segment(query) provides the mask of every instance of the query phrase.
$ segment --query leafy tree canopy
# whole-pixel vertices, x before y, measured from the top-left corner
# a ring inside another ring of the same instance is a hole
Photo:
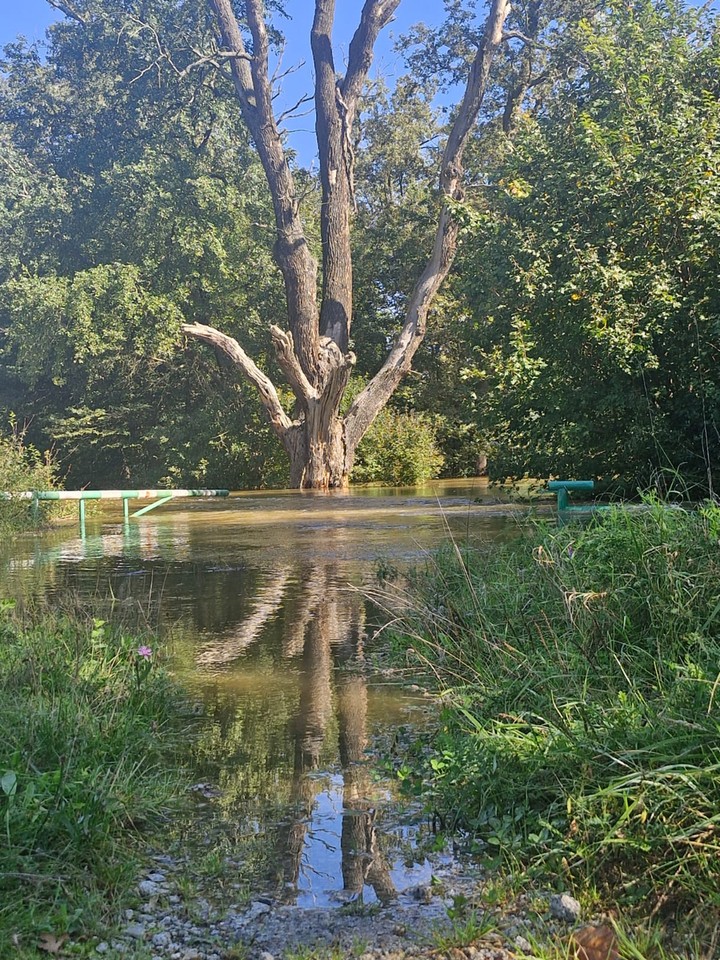
[[[536,110],[523,113],[514,146],[501,154],[489,174],[483,199],[464,210],[469,238],[462,266],[464,294],[472,328],[472,361],[463,368],[464,385],[492,445],[491,465],[496,476],[576,475],[616,479],[630,486],[647,483],[658,470],[675,469],[706,483],[720,459],[720,301],[718,288],[720,129],[718,37],[714,15],[643,0],[609,6],[600,17],[579,23],[566,50],[566,73]]]

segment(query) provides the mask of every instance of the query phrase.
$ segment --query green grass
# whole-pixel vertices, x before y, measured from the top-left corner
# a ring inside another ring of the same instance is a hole
[[[144,840],[174,809],[180,795],[182,771],[172,754],[180,728],[180,694],[159,665],[156,648],[148,658],[137,651],[147,643],[96,620],[52,616],[22,618],[8,601],[0,604],[0,824],[0,943],[16,943],[17,956],[35,956],[35,947],[43,933],[83,939],[113,920],[135,883]]]
[[[414,576],[396,642],[438,680],[446,703],[438,730],[399,764],[398,774],[444,816],[447,826],[470,829],[497,864],[580,894],[589,907],[619,905],[633,916],[706,920],[710,929],[720,916],[720,508],[711,505],[691,513],[650,501],[644,513],[615,510],[585,528],[530,527],[513,543],[475,552],[454,545],[440,554],[430,568]]]
[[[449,926],[438,927],[432,934],[432,946],[439,950],[448,950],[452,948],[461,948],[469,946],[484,937],[495,929],[495,924],[491,917],[471,911],[465,916],[451,919]]]

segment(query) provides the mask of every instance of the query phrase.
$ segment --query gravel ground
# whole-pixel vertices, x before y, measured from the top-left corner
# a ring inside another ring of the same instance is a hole
[[[416,960],[421,957],[440,960],[505,960],[533,955],[529,939],[543,940],[564,937],[579,918],[579,906],[570,896],[522,897],[501,909],[485,910],[482,906],[482,875],[456,863],[440,869],[432,885],[408,888],[389,904],[359,904],[305,909],[282,904],[269,897],[258,897],[248,903],[218,908],[202,897],[186,900],[181,893],[181,868],[169,857],[159,857],[160,864],[139,881],[138,891],[142,904],[137,910],[128,910],[116,936],[93,945],[95,956],[115,960],[279,960],[295,955],[303,960],[339,960],[349,956],[361,960]],[[459,902],[466,903],[464,914],[455,917]]]

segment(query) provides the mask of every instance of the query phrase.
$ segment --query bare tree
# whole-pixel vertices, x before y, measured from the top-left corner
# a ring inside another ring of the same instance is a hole
[[[401,0],[365,0],[357,29],[351,41],[344,77],[337,72],[331,38],[335,8],[335,0],[316,0],[311,45],[315,74],[315,109],[321,185],[322,291],[318,298],[318,265],[309,248],[299,210],[298,196],[273,108],[273,92],[269,64],[269,39],[263,0],[246,0],[246,25],[253,42],[249,53],[230,0],[208,0],[215,16],[224,58],[230,69],[237,98],[260,157],[272,197],[276,225],[275,258],[284,278],[289,332],[273,325],[270,331],[278,362],[297,400],[292,415],[283,408],[274,384],[234,339],[208,324],[185,323],[182,331],[223,351],[258,391],[273,428],[290,457],[292,486],[319,490],[347,486],[358,443],[405,376],[424,337],[429,309],[454,260],[458,231],[447,202],[443,203],[430,257],[409,298],[403,326],[383,366],[354,401],[344,418],[338,410],[356,358],[349,348],[352,315],[352,262],[350,236],[353,207],[353,160],[351,131],[378,35],[393,16]],[[510,9],[509,0],[492,0],[486,24],[468,73],[465,91],[450,129],[441,164],[439,186],[444,202],[462,198],[463,152],[485,96],[492,60],[503,39],[503,28]]]

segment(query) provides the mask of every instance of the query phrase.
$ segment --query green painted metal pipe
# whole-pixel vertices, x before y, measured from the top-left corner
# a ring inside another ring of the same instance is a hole
[[[586,491],[590,491],[594,489],[594,480],[553,480],[548,482],[547,489],[553,492],[563,489],[570,491],[576,491],[581,490]]]
[[[2,493],[2,499],[35,499],[47,501],[72,500],[137,499],[160,499],[170,497],[204,498],[221,497],[229,497],[230,490],[223,489],[188,489],[166,490],[109,490],[53,491],[27,491],[15,493]]]
[[[557,499],[558,521],[562,525],[564,516],[575,511],[584,510],[587,508],[571,506],[569,500],[569,491],[592,491],[594,488],[594,481],[590,480],[554,480],[548,482],[547,487],[548,490],[556,493]]]

